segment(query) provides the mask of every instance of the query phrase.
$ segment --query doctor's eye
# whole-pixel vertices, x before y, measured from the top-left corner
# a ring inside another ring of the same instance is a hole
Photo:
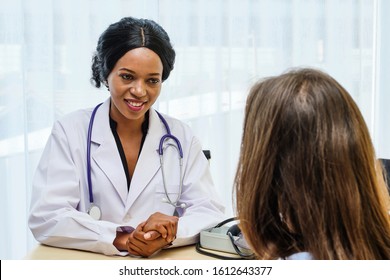
[[[148,82],[154,85],[158,84],[160,81],[160,80],[156,78],[152,78],[148,80]]]
[[[125,80],[132,80],[133,78],[133,76],[129,74],[125,73],[121,74],[120,73],[120,77]]]

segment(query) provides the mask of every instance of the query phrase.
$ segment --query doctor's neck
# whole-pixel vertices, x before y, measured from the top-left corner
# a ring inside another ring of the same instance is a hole
[[[109,114],[110,115],[110,119],[116,123],[116,129],[117,133],[121,135],[123,132],[123,134],[132,135],[142,133],[142,125],[145,120],[145,115],[150,113],[148,111],[144,114],[141,115],[137,117],[134,116],[128,117],[122,114],[119,110],[114,107],[116,106],[111,106]]]

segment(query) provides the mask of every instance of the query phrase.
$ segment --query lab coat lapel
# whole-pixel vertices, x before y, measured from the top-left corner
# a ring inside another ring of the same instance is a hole
[[[93,151],[91,148],[91,157],[106,175],[119,195],[124,205],[125,205],[128,193],[127,188],[127,181],[125,173],[122,166],[122,163],[114,137],[113,137],[109,123],[109,115],[110,99],[107,99],[102,105],[96,113],[91,141],[94,144],[100,145]]]
[[[156,112],[152,109],[150,109],[149,127],[148,132],[132,178],[129,194],[127,202],[127,209],[129,209],[139,196],[142,192],[148,185],[154,177],[160,168],[160,164],[158,152],[158,148],[161,137],[166,133],[164,127],[159,118]]]

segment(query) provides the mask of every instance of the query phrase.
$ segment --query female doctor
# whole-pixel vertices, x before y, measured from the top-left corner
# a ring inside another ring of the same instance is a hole
[[[37,240],[47,245],[91,251],[111,255],[149,256],[164,248],[196,243],[200,230],[211,227],[225,219],[224,208],[219,201],[210,174],[207,160],[203,154],[199,140],[193,135],[189,127],[177,120],[159,113],[151,107],[160,94],[162,82],[167,79],[174,65],[175,53],[166,32],[154,21],[127,17],[109,26],[100,36],[92,64],[92,81],[97,88],[104,84],[111,94],[105,102],[92,109],[75,111],[55,123],[34,177],[29,227]]]

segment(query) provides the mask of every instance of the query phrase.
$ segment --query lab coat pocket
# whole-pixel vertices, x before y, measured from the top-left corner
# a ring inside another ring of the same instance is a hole
[[[179,193],[179,185],[167,185],[165,189],[163,185],[158,185],[160,186],[156,186],[155,199],[154,207],[156,212],[157,211],[163,213],[167,215],[173,215],[175,208],[172,204],[176,204],[178,199]]]

